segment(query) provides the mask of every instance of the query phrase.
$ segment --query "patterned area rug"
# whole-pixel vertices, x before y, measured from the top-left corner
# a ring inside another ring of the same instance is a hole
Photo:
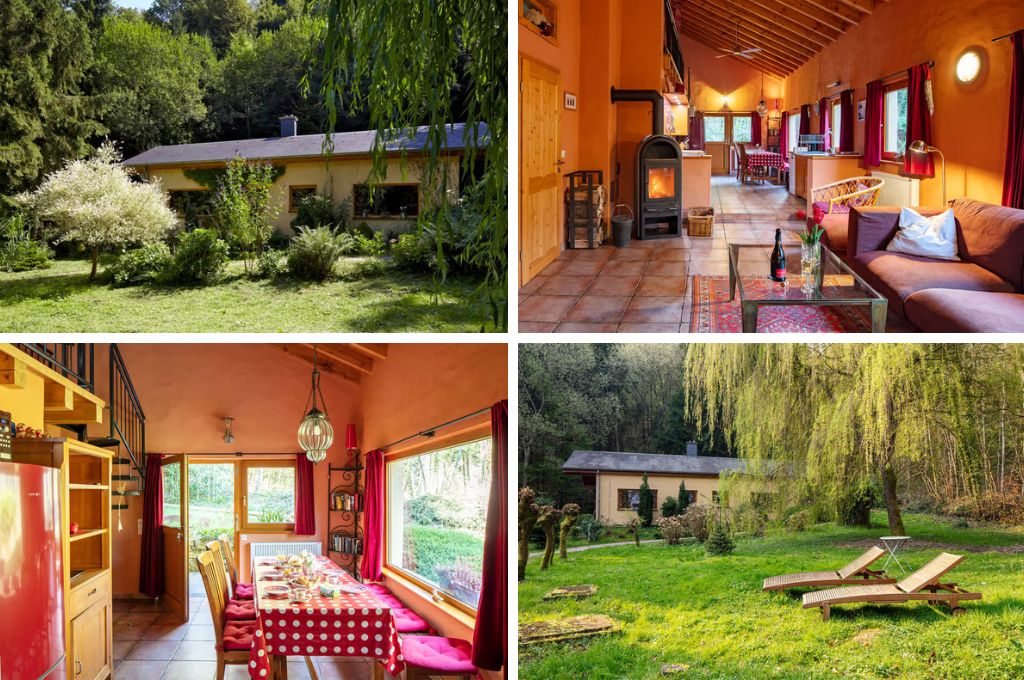
[[[845,306],[830,306],[820,307],[794,305],[763,307],[758,311],[758,333],[818,333],[871,332],[867,307]],[[735,301],[729,301],[729,276],[694,275],[693,280],[693,298],[690,328],[691,333],[742,333],[742,314],[738,295]],[[775,285],[765,278],[762,285]]]

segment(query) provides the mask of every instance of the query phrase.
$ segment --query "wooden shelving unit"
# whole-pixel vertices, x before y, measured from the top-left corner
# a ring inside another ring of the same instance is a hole
[[[363,538],[361,518],[364,507],[365,496],[363,492],[361,476],[362,466],[356,464],[344,466],[329,466],[328,475],[328,516],[331,529],[328,535],[328,555],[337,558],[336,562],[359,580],[359,567],[363,550]]]

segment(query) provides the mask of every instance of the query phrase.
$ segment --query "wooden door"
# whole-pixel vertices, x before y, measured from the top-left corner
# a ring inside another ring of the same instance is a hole
[[[188,467],[183,456],[166,456],[162,462],[162,468],[164,487],[164,521],[161,529],[163,536],[165,584],[163,599],[172,611],[179,616],[182,622],[188,621],[189,611],[188,533]],[[179,513],[174,514],[175,505]]]
[[[74,680],[100,680],[110,677],[112,652],[110,645],[111,609],[109,602],[98,602],[71,621],[71,646],[72,654],[71,673]]]
[[[520,181],[519,284],[524,285],[559,255],[563,231],[560,215],[561,179],[560,106],[561,89],[559,72],[523,56],[521,64],[520,113]]]
[[[705,114],[704,119],[705,149],[712,159],[712,175],[724,175],[730,173],[730,164],[731,146],[729,133],[728,116],[724,115]]]

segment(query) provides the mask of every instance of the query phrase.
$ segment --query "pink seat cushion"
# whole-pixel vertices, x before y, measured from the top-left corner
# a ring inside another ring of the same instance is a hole
[[[819,208],[823,213],[829,214],[830,203],[826,202],[812,202],[812,208]],[[846,205],[838,204],[832,207],[832,214],[845,213],[850,213],[850,207]]]
[[[392,607],[392,611],[396,624],[396,630],[400,633],[405,634],[410,633],[425,632],[430,630],[429,624],[411,609],[400,607]]]
[[[253,638],[257,625],[255,621],[243,621],[241,622],[231,622],[226,625],[223,632],[223,646],[225,651],[248,651],[251,647]]]
[[[254,597],[254,588],[253,584],[241,583],[237,583],[235,590],[235,597],[240,600],[252,600]]]
[[[256,611],[254,601],[247,601],[231,600],[225,608],[225,618],[229,621],[255,621],[256,617]]]
[[[402,652],[406,663],[429,671],[441,673],[474,673],[478,671],[471,661],[472,653],[472,647],[470,643],[460,639],[429,636],[412,636],[402,639]]]
[[[365,585],[369,591],[375,594],[380,595],[391,595],[391,592],[384,586],[380,584],[374,583],[369,583]]]

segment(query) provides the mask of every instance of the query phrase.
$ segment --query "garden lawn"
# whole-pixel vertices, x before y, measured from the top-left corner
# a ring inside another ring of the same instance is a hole
[[[273,280],[254,280],[245,276],[241,261],[231,262],[224,280],[208,287],[175,287],[150,285],[116,288],[104,283],[88,282],[89,262],[76,260],[59,260],[49,269],[17,273],[0,273],[0,332],[477,332],[482,328],[481,314],[471,297],[476,283],[450,279],[438,287],[429,275],[406,274],[389,267],[382,269],[364,258],[343,258],[338,267],[342,279],[316,284],[283,277]]]
[[[871,530],[823,524],[799,534],[776,534],[763,538],[738,539],[735,553],[728,557],[706,558],[701,546],[654,544],[600,549],[571,554],[542,573],[537,559],[529,562],[526,581],[519,584],[519,623],[585,614],[605,614],[622,623],[621,632],[601,638],[520,648],[519,677],[540,679],[569,678],[658,678],[662,664],[683,664],[690,668],[677,677],[739,679],[788,678],[884,678],[1007,679],[1024,677],[1024,552],[1024,529],[957,529],[945,520],[923,515],[904,515],[906,530],[915,540],[949,544],[925,549],[911,541],[901,557],[908,569],[920,567],[942,550],[968,555],[945,579],[983,594],[983,600],[964,603],[965,615],[952,618],[947,607],[918,602],[888,605],[845,605],[833,607],[830,622],[822,622],[818,609],[802,609],[799,593],[763,593],[763,577],[787,572],[837,569],[862,552],[865,547],[837,545],[889,534],[882,514],[875,512]],[[543,595],[555,586],[597,583],[598,595],[586,600],[542,602]],[[964,547],[976,552],[958,552],[953,546]],[[1005,553],[991,549],[1009,547]]]

